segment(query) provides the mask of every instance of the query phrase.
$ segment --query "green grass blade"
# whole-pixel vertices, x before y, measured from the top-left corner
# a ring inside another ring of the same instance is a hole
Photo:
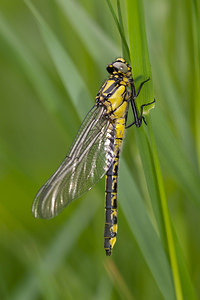
[[[128,170],[125,164],[121,163],[120,166],[120,179],[119,198],[122,199],[121,204],[123,211],[126,216],[127,221],[139,245],[147,264],[149,267],[152,273],[163,296],[165,300],[171,299],[175,299],[170,267],[165,253],[161,242],[151,222],[140,194],[138,191],[137,187],[133,181],[132,176]]]
[[[177,299],[187,299],[188,295],[185,291],[184,287],[188,286],[190,291],[189,293],[191,299],[195,299],[194,292],[189,278],[188,271],[185,271],[188,274],[183,278],[182,279],[181,269],[183,268],[186,270],[185,263],[183,259],[181,261],[176,258],[182,257],[180,247],[177,247],[176,242],[176,238],[174,237],[171,220],[168,207],[159,161],[151,126],[151,123],[148,122],[149,135],[150,145],[152,153],[153,161],[154,162],[151,168],[152,172],[152,178],[156,179],[157,185],[153,184],[151,188],[151,180],[149,180],[148,172],[145,169],[146,162],[148,161],[147,156],[145,159],[145,154],[143,148],[139,146],[142,159],[146,176],[149,192],[153,188],[157,195],[157,191],[161,202],[161,209],[160,216],[163,216],[164,226],[162,229],[162,232],[166,231],[166,241],[163,245],[167,244],[170,259],[176,296]],[[144,19],[142,10],[142,6],[141,2],[137,1],[127,1],[127,9],[129,24],[129,31],[130,49],[132,61],[140,60],[136,64],[136,69],[144,70],[144,74],[150,74],[150,69],[149,58],[145,36]],[[151,99],[151,95],[153,94],[153,90],[149,92],[147,89],[147,99]],[[138,144],[141,145],[141,136],[137,133],[138,140],[140,140]],[[165,149],[168,149],[167,141],[165,147]],[[137,32],[137,28],[142,28],[141,30]],[[138,26],[133,27],[136,23]],[[154,193],[150,192],[150,196]],[[163,131],[163,137],[165,134]],[[195,185],[196,191],[199,189],[197,189]],[[157,218],[158,214],[155,214]],[[179,167],[181,166],[179,163]],[[156,211],[154,208],[154,212]],[[163,222],[159,223],[159,225]]]
[[[117,1],[118,13],[119,19],[118,21],[117,15],[116,15],[112,5],[110,1],[111,0],[107,0],[107,3],[111,12],[113,18],[120,34],[122,43],[122,47],[123,57],[128,61],[126,62],[130,62],[130,54],[127,42],[125,37],[125,33],[123,23],[122,16],[121,12],[120,3],[121,2]]]
[[[165,230],[166,230],[167,242],[170,259],[171,266],[173,275],[174,285],[177,299],[180,300],[184,299],[183,298],[183,294],[182,290],[180,277],[177,259],[177,255],[175,247],[174,237],[173,236],[171,220],[165,192],[164,185],[159,161],[155,143],[154,138],[152,132],[152,130],[150,130],[152,151],[155,169],[156,173],[156,177],[158,184],[159,191],[161,203],[161,207],[163,215]]]
[[[120,32],[122,43],[122,48],[124,57],[130,64],[130,53],[127,41],[125,36],[125,32],[123,22],[122,13],[120,4],[120,0],[117,0],[118,15],[120,27],[121,29],[121,34]]]
[[[144,18],[142,4],[141,2],[134,0],[135,1],[130,1],[126,0],[127,7],[128,25],[129,43],[131,58],[132,66],[134,67],[133,71],[136,78],[142,74],[146,79],[150,77],[151,79],[145,86],[145,93],[143,97],[144,101],[150,102],[154,98],[151,71],[149,60],[149,56],[148,52],[144,22]]]
[[[135,68],[135,73],[138,74],[139,70],[144,74],[151,74],[150,69],[149,57],[148,52],[145,29],[145,23],[144,19],[142,3],[138,1],[131,1],[127,0],[127,11],[128,17],[129,37],[131,58]],[[153,135],[151,128],[149,128],[153,159],[155,170],[154,181],[156,178],[158,185],[158,193],[160,198],[161,204],[161,208],[163,216],[164,225],[170,260],[171,265],[172,269],[175,291],[177,299],[182,300],[183,296],[178,266],[176,253],[175,249],[170,217],[167,202],[164,186],[157,153]],[[153,99],[153,94],[152,83],[150,83],[149,88],[146,89],[147,99]],[[140,152],[142,153],[143,149],[141,147]],[[146,175],[147,181],[149,181],[147,174]],[[143,164],[144,162],[144,155],[142,154],[143,158]],[[153,186],[156,188],[155,183]],[[152,184],[148,184],[149,187]],[[152,168],[153,171],[153,165]]]

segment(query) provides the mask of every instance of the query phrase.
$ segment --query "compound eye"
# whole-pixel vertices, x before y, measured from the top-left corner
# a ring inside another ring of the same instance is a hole
[[[127,65],[121,62],[115,62],[114,64],[113,62],[113,67],[114,67],[119,71],[123,73],[127,73],[128,72],[128,68]]]

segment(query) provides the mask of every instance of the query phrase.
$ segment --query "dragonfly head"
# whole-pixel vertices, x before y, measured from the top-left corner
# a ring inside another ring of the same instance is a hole
[[[127,77],[131,77],[132,75],[131,68],[129,64],[122,58],[117,58],[114,62],[108,65],[107,68],[108,73],[112,74],[113,75],[121,75]]]

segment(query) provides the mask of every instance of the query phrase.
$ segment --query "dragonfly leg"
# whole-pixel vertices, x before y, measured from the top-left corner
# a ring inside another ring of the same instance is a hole
[[[135,124],[137,123],[135,121],[125,127],[126,129],[129,128]]]
[[[147,126],[147,123],[144,116],[143,115],[143,108],[146,106],[148,106],[154,103],[155,103],[155,97],[154,100],[151,102],[141,105],[140,110],[140,116],[138,117],[140,121],[140,126],[142,122],[142,119]]]
[[[140,110],[140,115],[138,117],[138,126],[136,127],[140,127],[142,123],[143,120],[144,122],[147,126],[147,123],[144,116],[143,115],[143,109],[144,107],[152,104],[155,103],[155,97],[153,101],[146,104],[141,105]],[[136,124],[136,121],[133,122],[125,127],[126,129],[131,127],[132,125]]]
[[[143,81],[140,85],[136,94],[134,97],[134,98],[138,97],[139,94],[141,90],[143,85],[145,85],[143,84],[147,82],[151,79],[149,77],[147,80]]]

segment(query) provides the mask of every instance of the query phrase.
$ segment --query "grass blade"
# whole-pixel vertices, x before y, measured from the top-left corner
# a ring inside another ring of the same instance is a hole
[[[122,47],[123,57],[128,61],[126,62],[130,62],[130,54],[127,42],[125,36],[124,28],[123,23],[121,12],[120,4],[119,0],[117,2],[118,11],[119,21],[116,15],[112,5],[110,1],[111,0],[107,0],[107,3],[111,12],[113,18],[120,34],[122,43]]]
[[[145,74],[151,74],[150,69],[149,57],[148,52],[145,29],[145,25],[142,3],[138,1],[133,1],[127,0],[127,8],[128,20],[129,32],[130,50],[132,62],[134,62],[135,69],[136,75],[139,69],[141,71]],[[160,198],[165,232],[166,234],[166,242],[168,246],[170,261],[172,269],[175,291],[177,299],[182,300],[183,296],[178,266],[176,253],[174,244],[174,240],[172,231],[171,224],[165,191],[161,171],[154,139],[152,131],[150,126],[149,130],[150,134],[150,138],[152,150],[153,164],[152,168],[152,172],[155,167],[155,173],[154,180],[156,179],[158,184],[156,188],[155,182],[153,186],[156,190],[158,187],[158,194]],[[145,90],[148,96],[147,99],[152,99],[153,92],[152,85],[150,82],[151,88]],[[147,181],[150,180],[145,170]],[[143,164],[144,162],[144,154],[141,154],[143,158]],[[140,152],[143,153],[143,149],[141,147]],[[151,187],[151,183],[147,185]],[[138,138],[140,138],[139,135],[138,133]]]
[[[171,299],[175,299],[174,290],[171,276],[171,272],[169,264],[161,242],[151,222],[140,194],[138,192],[137,188],[132,180],[132,176],[128,170],[128,168],[122,163],[120,167],[121,178],[125,179],[120,181],[119,197],[124,200],[121,202],[121,206],[126,217],[128,223],[139,245],[147,264],[149,267],[152,273],[163,296],[165,300]]]

